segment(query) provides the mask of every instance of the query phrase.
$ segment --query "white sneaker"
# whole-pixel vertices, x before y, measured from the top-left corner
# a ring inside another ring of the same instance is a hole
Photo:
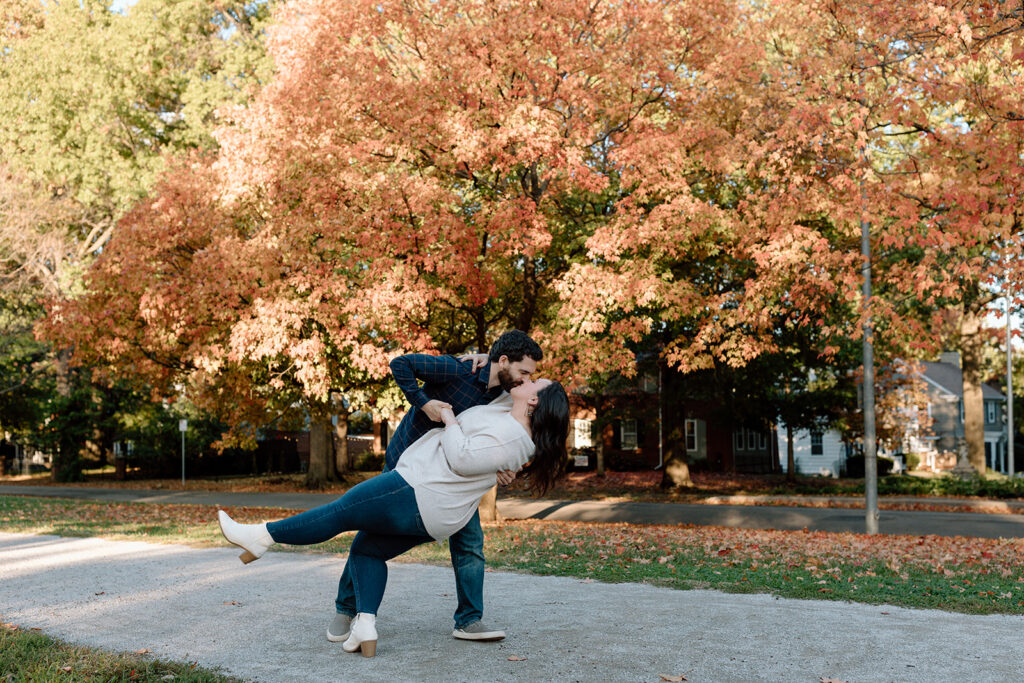
[[[266,524],[241,524],[234,521],[222,510],[218,510],[218,519],[222,533],[227,540],[245,551],[239,556],[242,562],[247,564],[261,557],[269,547],[275,543],[267,530]]]
[[[467,625],[460,629],[455,629],[452,636],[458,639],[478,641],[497,641],[505,638],[506,634],[504,630],[490,628],[486,626],[479,620]]]
[[[337,613],[327,629],[327,639],[331,642],[343,642],[349,638],[351,630],[351,623],[353,619],[346,614],[342,613]]]

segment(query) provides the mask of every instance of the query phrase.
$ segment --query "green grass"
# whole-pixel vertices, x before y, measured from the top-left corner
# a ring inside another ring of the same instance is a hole
[[[0,630],[0,681],[8,682],[35,681],[173,681],[177,683],[197,683],[239,681],[191,663],[178,663],[155,659],[142,654],[128,653],[116,653],[68,644],[37,632],[23,630],[11,624],[1,624]]]
[[[773,531],[708,527],[518,521],[485,527],[485,550],[490,568],[609,582],[644,582],[677,589],[708,588],[730,592],[767,593],[786,597],[839,600],[974,613],[1024,614],[1024,540],[894,536]],[[85,536],[223,546],[212,505],[112,504],[62,499],[0,496],[0,529],[12,532]],[[400,560],[440,565],[451,564],[447,546],[431,543],[417,547]],[[264,521],[287,516],[292,511],[257,508],[232,508],[231,514],[241,521]],[[353,534],[344,534],[324,544],[299,549],[276,547],[281,550],[347,553]]]

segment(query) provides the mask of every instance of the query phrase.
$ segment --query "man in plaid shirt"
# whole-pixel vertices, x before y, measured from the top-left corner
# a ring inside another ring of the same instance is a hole
[[[441,411],[448,407],[457,415],[468,408],[487,403],[531,377],[543,355],[539,346],[524,332],[513,330],[502,335],[494,344],[487,355],[478,354],[457,359],[451,356],[412,354],[396,357],[390,364],[394,379],[412,405],[390,439],[385,454],[385,471],[393,469],[406,449],[428,431],[442,426]],[[464,528],[450,537],[449,542],[458,598],[453,637],[465,640],[499,640],[505,637],[505,631],[487,627],[482,622],[485,563],[483,552],[483,533],[477,511]],[[348,638],[351,620],[357,612],[351,576],[347,564],[339,582],[335,617],[327,631],[328,640],[341,643]],[[508,484],[515,478],[515,472],[498,472],[498,483]]]

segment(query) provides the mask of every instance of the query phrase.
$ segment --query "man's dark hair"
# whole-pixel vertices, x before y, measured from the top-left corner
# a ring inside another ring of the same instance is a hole
[[[528,356],[539,363],[543,358],[543,354],[539,345],[524,332],[519,330],[511,330],[501,335],[490,348],[489,357],[492,362],[496,362],[502,356],[507,356],[510,362],[517,362],[522,360],[524,356]]]

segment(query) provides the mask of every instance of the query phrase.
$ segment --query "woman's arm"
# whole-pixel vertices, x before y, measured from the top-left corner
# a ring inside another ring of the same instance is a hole
[[[492,473],[516,467],[516,455],[523,446],[519,437],[509,437],[503,438],[497,434],[490,433],[478,434],[472,437],[467,437],[451,411],[446,409],[441,414],[446,426],[442,436],[442,448],[446,459],[453,472],[462,476],[469,476]]]

